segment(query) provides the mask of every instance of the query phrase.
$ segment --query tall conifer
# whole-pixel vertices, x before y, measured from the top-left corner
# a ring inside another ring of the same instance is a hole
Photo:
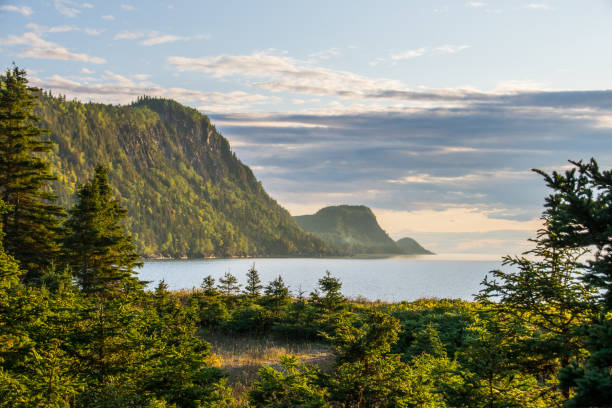
[[[25,270],[24,280],[30,282],[38,281],[44,272],[51,266],[59,251],[58,240],[59,222],[58,217],[64,213],[61,208],[53,204],[56,198],[48,189],[48,182],[57,179],[50,173],[49,164],[42,156],[52,149],[51,142],[43,139],[45,132],[36,126],[39,120],[33,112],[35,105],[37,88],[29,87],[25,72],[16,67],[0,77],[0,197],[11,209],[1,216],[5,234],[3,241],[5,250],[20,262],[21,268]]]
[[[131,288],[139,287],[141,283],[133,276],[135,268],[142,265],[136,252],[130,236],[126,234],[121,222],[126,216],[126,211],[113,196],[108,180],[108,170],[102,166],[96,166],[94,177],[86,184],[79,188],[77,194],[77,203],[69,212],[70,217],[66,222],[66,237],[64,243],[64,259],[76,278],[81,289],[88,295],[99,295],[105,298],[111,298]]]

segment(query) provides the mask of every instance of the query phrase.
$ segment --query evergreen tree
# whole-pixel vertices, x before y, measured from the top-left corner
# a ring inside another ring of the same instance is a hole
[[[320,291],[311,292],[311,299],[317,307],[328,313],[339,311],[343,306],[345,302],[345,298],[341,293],[342,284],[339,279],[332,277],[330,272],[327,270],[325,276],[318,281]]]
[[[516,361],[525,371],[536,375],[554,377],[562,367],[567,367],[571,359],[578,358],[583,354],[584,339],[577,329],[592,317],[595,292],[577,278],[580,267],[579,259],[586,251],[573,248],[558,248],[550,247],[552,232],[546,228],[539,232],[535,248],[525,253],[532,257],[504,257],[503,265],[511,265],[519,269],[511,272],[496,270],[490,272],[494,280],[487,278],[483,281],[484,287],[476,298],[496,312],[496,317],[518,327],[523,327],[524,336],[515,346]],[[563,399],[569,399],[570,388],[564,387],[562,391]],[[556,381],[551,381],[549,389],[553,394],[557,387]]]
[[[274,317],[279,317],[281,309],[290,302],[290,295],[289,288],[285,284],[281,276],[280,275],[267,285],[264,290],[265,296],[263,302],[266,307],[271,311]]]
[[[546,215],[551,221],[550,229],[553,233],[550,238],[550,245],[556,247],[585,248],[594,248],[594,259],[587,261],[583,279],[601,294],[598,314],[586,328],[588,336],[587,345],[590,355],[586,363],[576,360],[560,373],[561,383],[566,387],[574,387],[576,394],[568,403],[567,407],[608,406],[612,398],[612,242],[612,170],[601,171],[596,161],[592,159],[588,162],[570,162],[575,166],[563,174],[554,171],[551,175],[536,169],[544,178],[547,185],[554,191],[546,199]]]
[[[114,297],[130,289],[141,287],[143,283],[134,278],[134,268],[142,265],[132,243],[131,237],[127,235],[121,223],[127,212],[113,196],[108,181],[108,170],[101,166],[96,166],[94,177],[86,184],[80,187],[77,192],[77,202],[69,212],[70,216],[66,223],[66,237],[64,241],[64,260],[72,271],[84,293],[109,298]]]
[[[48,191],[48,182],[57,178],[50,174],[49,164],[44,158],[44,154],[50,151],[52,147],[51,142],[42,139],[46,133],[36,126],[39,120],[33,111],[36,105],[36,96],[37,88],[29,87],[25,72],[16,67],[0,77],[0,197],[11,208],[1,216],[5,234],[3,241],[5,250],[19,261],[22,269],[26,272],[22,279],[28,282],[38,282],[42,275],[50,269],[58,254],[59,217],[63,214],[63,209],[51,203],[56,199],[55,195]]]
[[[203,290],[203,294],[206,296],[213,297],[218,296],[219,293],[215,286],[215,280],[211,275],[207,275],[203,280],[200,286]]]
[[[255,268],[254,262],[253,264],[247,273],[247,283],[243,292],[250,297],[255,298],[259,296],[262,288],[261,281],[258,272]]]
[[[237,278],[228,271],[219,279],[220,284],[218,285],[218,289],[226,296],[232,295],[238,293],[240,290],[240,286],[238,282]]]

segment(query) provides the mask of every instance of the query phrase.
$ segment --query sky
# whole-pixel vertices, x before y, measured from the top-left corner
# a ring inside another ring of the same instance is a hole
[[[549,171],[568,169],[569,161],[596,158],[602,167],[612,167],[612,53],[608,50],[612,32],[612,1],[378,1],[182,1],[134,0],[81,2],[76,0],[32,1],[0,0],[0,60],[7,69],[13,62],[27,71],[32,84],[73,99],[126,105],[143,94],[175,99],[208,115],[242,161],[250,166],[269,194],[294,215],[310,214],[327,205],[360,204],[371,207],[383,228],[394,238],[410,236],[437,253],[518,254],[526,249],[538,230],[547,188],[533,167]]]

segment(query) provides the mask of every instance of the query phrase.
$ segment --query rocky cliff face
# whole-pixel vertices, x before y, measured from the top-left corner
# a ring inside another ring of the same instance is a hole
[[[325,244],[300,228],[293,218],[266,193],[249,168],[238,160],[230,148],[229,143],[201,113],[171,100],[143,98],[128,106],[116,106],[90,103],[86,104],[43,95],[38,113],[41,118],[41,126],[50,130],[49,137],[58,144],[51,159],[60,180],[53,185],[62,205],[70,205],[77,184],[86,182],[97,163],[110,168],[110,181],[116,194],[128,211],[127,228],[133,236],[140,252],[149,256],[192,257],[225,256],[318,255],[331,253]]]

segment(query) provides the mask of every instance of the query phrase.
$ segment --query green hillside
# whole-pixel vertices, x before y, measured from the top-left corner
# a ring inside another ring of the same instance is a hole
[[[405,254],[415,255],[420,254],[434,254],[428,250],[423,247],[415,240],[409,237],[405,237],[396,241],[396,244],[403,250]]]
[[[295,217],[298,223],[305,229],[329,244],[340,248],[344,254],[404,254],[403,250],[395,243],[379,225],[375,216],[369,208],[364,206],[356,206],[342,205],[326,207],[320,210],[316,214],[299,216]]]
[[[237,159],[226,139],[219,134],[208,118],[196,110],[167,99],[142,98],[130,105],[119,106],[71,101],[43,94],[37,113],[41,118],[41,126],[50,130],[50,138],[57,143],[50,159],[60,180],[53,185],[62,205],[68,206],[73,198],[76,185],[90,179],[97,163],[110,167],[110,182],[116,194],[128,210],[127,227],[134,238],[139,252],[149,256],[194,257],[225,256],[316,255],[330,253],[326,245],[301,229],[289,213],[268,196],[249,168]]]

